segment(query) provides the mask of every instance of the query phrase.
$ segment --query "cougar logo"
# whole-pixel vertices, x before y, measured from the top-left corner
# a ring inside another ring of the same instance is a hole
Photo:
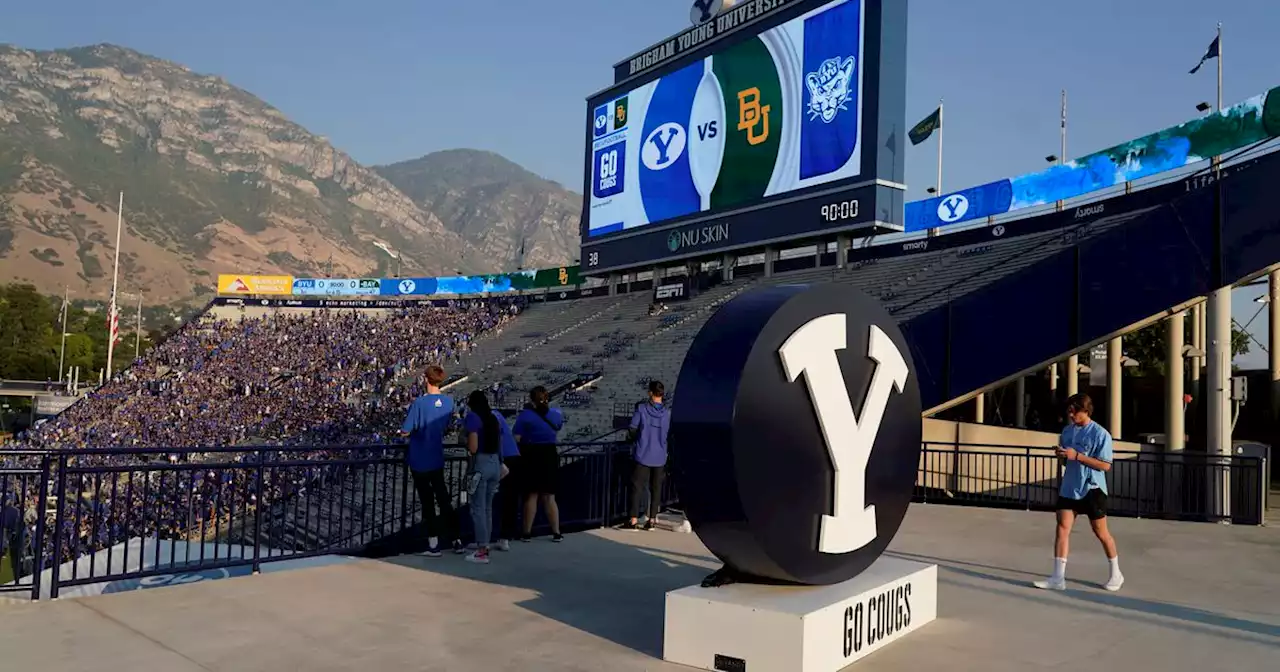
[[[823,515],[818,546],[819,552],[830,554],[848,553],[870,544],[877,537],[875,507],[866,503],[866,470],[890,395],[893,391],[902,392],[909,376],[907,364],[893,341],[877,326],[871,325],[867,358],[875,362],[875,371],[859,417],[854,412],[836,353],[846,348],[846,314],[830,314],[809,321],[790,336],[778,352],[788,380],[794,382],[803,375],[834,470],[833,513]]]
[[[851,56],[842,60],[838,57],[829,59],[823,62],[816,72],[806,74],[805,82],[810,95],[808,110],[811,121],[821,118],[824,123],[831,123],[841,111],[846,110],[846,104],[852,97],[851,82],[854,74],[855,58]]]
[[[710,20],[720,13],[722,6],[722,0],[694,0],[690,15],[691,21],[694,25],[700,25]]]
[[[746,132],[748,144],[755,146],[768,140],[770,131],[769,120],[771,105],[760,105],[760,91],[758,87],[752,87],[738,92],[739,108],[739,122],[736,129]]]

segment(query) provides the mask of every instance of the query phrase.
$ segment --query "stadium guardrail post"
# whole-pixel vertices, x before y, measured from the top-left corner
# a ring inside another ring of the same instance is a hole
[[[255,471],[255,495],[254,518],[253,553],[252,573],[256,575],[260,573],[261,565],[261,560],[260,556],[262,535],[261,531],[262,517],[262,508],[265,502],[263,485],[264,479],[264,468],[265,450],[260,449],[256,451],[257,457]]]
[[[58,599],[59,591],[60,570],[62,551],[62,533],[64,518],[64,503],[66,499],[66,472],[68,464],[68,456],[61,453],[58,460],[58,484],[55,490],[55,520],[53,534],[53,544],[51,562],[50,597],[54,600]]]
[[[37,507],[37,517],[33,545],[32,592],[31,599],[36,602],[40,599],[41,579],[44,562],[45,535],[46,535],[49,490],[52,466],[52,457],[47,453],[41,457],[41,477]]]
[[[407,457],[407,447],[405,457],[400,463],[401,483],[400,526],[398,532],[403,532],[409,528],[411,517],[409,509],[409,492],[411,476],[408,466]]]

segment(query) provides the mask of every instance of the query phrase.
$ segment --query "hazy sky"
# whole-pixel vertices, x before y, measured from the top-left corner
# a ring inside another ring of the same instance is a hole
[[[179,62],[199,72],[214,73],[255,94],[366,164],[388,163],[447,148],[472,147],[496,151],[542,175],[581,191],[585,96],[611,84],[611,64],[688,26],[689,0],[366,0],[360,3],[325,0],[223,0],[215,4],[159,0],[8,0],[0,11],[0,42],[42,49],[110,42]],[[956,188],[1031,171],[1058,149],[1059,90],[1069,90],[1069,154],[1074,157],[1196,116],[1195,103],[1215,98],[1214,68],[1187,75],[1212,40],[1217,21],[1223,22],[1227,104],[1280,84],[1280,51],[1275,38],[1280,19],[1275,0],[1077,0],[1073,2],[1010,0],[910,0],[908,124],[916,122],[946,98],[945,187]],[[936,149],[932,141],[907,150],[907,177],[913,200],[935,181]],[[1234,313],[1244,323],[1257,305],[1241,296]]]

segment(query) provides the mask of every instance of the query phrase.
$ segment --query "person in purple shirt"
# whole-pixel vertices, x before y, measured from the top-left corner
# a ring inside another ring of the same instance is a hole
[[[530,542],[532,529],[537,511],[537,505],[540,500],[552,531],[552,542],[562,542],[557,501],[559,457],[557,444],[559,432],[564,422],[560,409],[549,407],[549,395],[544,386],[536,386],[530,390],[530,401],[517,417],[513,431],[520,446],[523,473],[521,480],[525,494],[522,541]]]
[[[463,548],[458,536],[455,514],[444,478],[444,464],[443,438],[451,423],[454,407],[453,399],[441,393],[439,386],[446,378],[444,368],[433,364],[425,370],[426,393],[414,401],[400,430],[410,438],[407,458],[414,486],[422,506],[424,527],[428,538],[428,548],[421,554],[430,557],[441,557],[439,542],[442,533],[451,540],[455,551]]]
[[[476,551],[466,556],[467,561],[488,565],[493,517],[493,504],[500,480],[503,476],[503,445],[512,435],[504,418],[491,408],[488,398],[482,390],[475,390],[469,396],[467,402],[470,410],[463,422],[468,452],[472,456],[473,464],[469,480],[474,479],[474,491],[469,484],[470,508],[475,534]]]
[[[664,384],[655,380],[649,383],[649,400],[638,405],[629,426],[629,437],[634,443],[634,454],[635,466],[633,471],[629,521],[621,527],[626,530],[643,529],[647,531],[654,529],[655,519],[661,507],[661,493],[667,458],[667,441],[670,424],[670,409],[663,404]],[[642,498],[647,482],[649,499],[646,522],[642,529],[638,524]]]

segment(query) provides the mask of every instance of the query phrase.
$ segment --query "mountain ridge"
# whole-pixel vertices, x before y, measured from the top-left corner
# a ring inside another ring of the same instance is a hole
[[[0,262],[0,281],[27,281],[52,294],[69,285],[77,295],[106,296],[102,281],[112,260],[117,193],[124,190],[127,238],[121,247],[122,282],[143,290],[149,302],[187,300],[211,293],[216,273],[256,273],[360,275],[391,274],[397,263],[385,248],[399,252],[402,275],[511,271],[517,266],[560,265],[576,258],[580,196],[489,151],[450,150],[387,166],[367,167],[258,97],[218,76],[195,73],[185,66],[115,45],[104,44],[43,52],[0,44]]]

